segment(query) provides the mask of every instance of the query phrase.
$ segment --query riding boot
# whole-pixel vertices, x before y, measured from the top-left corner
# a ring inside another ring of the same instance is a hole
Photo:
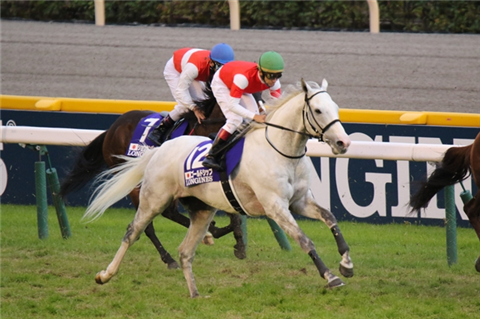
[[[222,151],[225,145],[227,144],[228,138],[231,134],[226,131],[222,129],[217,135],[209,152],[202,164],[205,167],[214,169],[220,171],[223,169],[221,165],[218,161],[222,154]]]
[[[160,145],[163,143],[162,138],[164,133],[168,131],[174,124],[175,122],[171,119],[169,115],[167,115],[167,116],[163,118],[159,126],[150,132],[147,138],[151,141],[158,145]]]

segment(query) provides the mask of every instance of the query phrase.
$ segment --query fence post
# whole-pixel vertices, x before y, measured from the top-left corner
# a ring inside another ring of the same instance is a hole
[[[367,0],[368,5],[369,9],[369,17],[370,33],[379,33],[379,11],[378,4],[377,0]]]
[[[52,167],[46,170],[46,172],[51,191],[54,204],[56,211],[59,224],[62,236],[65,239],[71,237],[71,233],[67,215],[66,214],[65,206],[63,201],[59,194],[60,192],[60,185],[56,169]]]
[[[230,15],[230,29],[233,30],[239,30],[240,28],[240,13],[239,0],[228,0]]]
[[[105,24],[105,5],[104,0],[94,0],[95,14],[95,24],[98,26],[104,26]]]
[[[291,247],[289,242],[284,232],[278,225],[275,221],[267,217],[268,218],[266,218],[270,226],[270,227],[274,234],[277,241],[282,249],[287,251],[291,251]]]
[[[445,198],[446,220],[445,222],[446,226],[447,254],[447,261],[449,266],[457,262],[457,240],[456,225],[457,227],[456,218],[456,211],[454,195],[454,186],[450,185],[445,188]]]
[[[241,221],[241,226],[242,236],[243,242],[245,246],[245,252],[247,249],[247,245],[248,241],[247,234],[247,216],[245,215],[240,215]]]
[[[49,237],[48,228],[48,213],[47,202],[46,183],[46,179],[45,162],[39,161],[35,163],[35,182],[36,194],[37,216],[37,223],[38,233],[39,239],[45,239]]]

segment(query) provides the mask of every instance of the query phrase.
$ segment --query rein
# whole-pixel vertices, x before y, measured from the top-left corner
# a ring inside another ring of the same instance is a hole
[[[204,120],[199,124],[198,121],[196,121],[193,127],[188,135],[193,135],[194,132],[198,125],[212,125],[221,123],[225,122],[225,118],[211,118],[213,119],[208,118]]]
[[[326,91],[319,91],[308,98],[306,93],[305,98],[305,105],[303,109],[303,116],[304,126],[306,130],[305,120],[307,121],[311,128],[319,135],[318,140],[324,142],[323,136],[327,130],[337,122],[341,123],[340,119],[336,119],[327,124],[323,129],[312,114],[311,116],[315,122],[316,126],[320,128],[320,132],[311,122],[308,115],[313,113],[309,101],[315,96],[321,93],[326,93]],[[291,132],[306,136],[309,138],[314,138],[318,136],[307,133],[295,130],[279,125],[272,123],[266,122],[264,123],[267,127],[265,130],[265,137],[268,142],[273,149],[283,156],[290,159],[298,159],[304,157],[306,154],[306,149],[303,154],[296,156],[288,155],[282,152],[277,148],[274,145],[270,140],[268,136],[268,125],[269,126]],[[305,110],[308,105],[308,114]]]

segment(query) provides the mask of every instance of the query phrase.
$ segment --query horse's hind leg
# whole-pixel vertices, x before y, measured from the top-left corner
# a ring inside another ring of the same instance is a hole
[[[133,222],[127,227],[127,231],[122,241],[121,245],[112,261],[108,266],[106,270],[103,270],[97,273],[95,279],[96,283],[100,284],[104,284],[108,282],[111,278],[117,274],[120,264],[124,257],[129,247],[137,240],[140,235],[141,231],[136,230],[133,226],[134,222]]]
[[[188,203],[188,209],[190,213],[190,226],[184,239],[179,247],[180,258],[179,259],[187,284],[191,299],[199,296],[192,269],[192,265],[196,249],[207,231],[210,223],[212,221],[216,211],[214,208],[208,206],[193,197],[187,200],[181,202],[184,203]],[[197,207],[194,211],[193,207]]]
[[[479,239],[480,239],[480,189],[476,194],[470,201],[466,203],[464,207],[464,211],[468,217],[470,222],[470,223],[474,229]],[[480,271],[480,256],[476,260],[475,264],[475,268],[479,273]]]
[[[339,270],[342,275],[348,278],[354,276],[353,265],[349,253],[349,247],[344,238],[337,223],[335,216],[330,211],[319,206],[314,199],[310,191],[309,191],[306,197],[301,201],[296,202],[291,208],[294,213],[314,219],[323,221],[330,229],[335,239],[337,245],[338,251],[342,258],[339,266]]]
[[[167,264],[169,270],[170,269],[179,269],[180,267],[178,264],[171,256],[166,250],[161,243],[155,233],[155,228],[154,230],[153,222],[150,222],[145,230],[145,235],[149,238],[156,248],[159,253],[160,253],[161,259],[163,262]]]
[[[467,216],[468,216],[470,223],[474,229],[476,233],[478,238],[480,239],[480,189],[475,196],[468,202],[464,205],[464,211]]]
[[[168,265],[168,269],[178,269],[180,268],[178,264],[165,249],[156,235],[153,223],[149,223],[145,230],[145,234],[150,240],[153,244],[159,253],[162,261]],[[139,188],[135,188],[130,194],[130,197],[134,206],[138,209],[139,205]]]
[[[137,212],[133,221],[127,226],[127,231],[117,252],[113,260],[108,266],[106,270],[102,270],[96,275],[95,279],[98,284],[103,284],[108,282],[113,276],[117,274],[120,264],[124,257],[129,247],[138,239],[149,223],[151,223],[154,217],[165,208],[168,204],[163,205],[152,205],[149,203],[147,198],[145,198],[145,205],[141,204]],[[157,207],[160,209],[150,209],[150,207]]]

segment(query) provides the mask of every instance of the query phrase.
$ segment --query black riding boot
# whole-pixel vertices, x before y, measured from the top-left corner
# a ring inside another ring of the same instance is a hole
[[[171,119],[169,115],[168,115],[164,118],[163,118],[159,126],[150,132],[147,138],[151,141],[158,145],[160,145],[164,142],[162,140],[163,134],[171,128],[175,122]]]
[[[218,162],[218,160],[222,152],[222,150],[227,143],[227,140],[224,140],[217,135],[209,152],[202,164],[205,167],[214,169],[218,171],[222,171],[222,166]]]

